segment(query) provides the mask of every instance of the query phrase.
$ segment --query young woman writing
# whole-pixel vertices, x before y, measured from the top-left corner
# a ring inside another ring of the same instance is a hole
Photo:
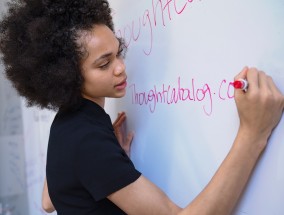
[[[126,117],[125,113],[120,113],[114,125],[104,110],[105,97],[119,98],[125,96],[127,79],[123,56],[125,47],[123,41],[115,36],[110,8],[107,0],[19,0],[10,5],[10,10],[1,22],[1,50],[6,68],[7,77],[12,81],[19,94],[25,97],[30,105],[53,109],[58,111],[51,127],[47,154],[46,181],[43,192],[43,207],[49,212],[56,210],[59,215],[115,214],[144,215],[197,214],[228,215],[234,208],[261,154],[265,148],[269,137],[282,116],[284,104],[284,98],[270,77],[255,68],[244,68],[234,79],[247,79],[249,83],[249,91],[235,90],[235,99],[240,119],[239,129],[230,151],[211,180],[201,193],[183,209],[178,206],[168,198],[166,194],[136,170],[128,155],[133,134],[128,134],[127,138],[120,128]]]

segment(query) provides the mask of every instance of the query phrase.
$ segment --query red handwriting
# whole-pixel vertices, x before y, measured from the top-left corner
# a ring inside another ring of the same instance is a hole
[[[159,22],[164,26],[166,26],[167,22],[172,21],[172,14],[180,15],[184,13],[189,6],[195,0],[152,0],[152,5],[151,9],[146,9],[141,16],[136,19],[131,21],[130,23],[119,29],[116,32],[117,36],[125,39],[126,45],[127,47],[131,45],[131,43],[136,42],[141,39],[143,41],[148,41],[147,47],[142,49],[145,55],[150,55],[152,51],[153,47],[154,38],[153,29],[157,27]]]
[[[187,86],[182,85],[181,77],[178,77],[176,85],[164,84],[164,83],[158,86],[153,84],[153,88],[145,91],[139,91],[137,86],[135,83],[130,85],[129,88],[131,90],[132,102],[133,105],[148,106],[151,113],[155,112],[158,104],[174,105],[180,102],[197,102],[202,103],[202,107],[205,114],[209,116],[212,114],[213,108],[213,96],[216,95],[216,92],[212,90],[208,83],[197,84],[195,79],[193,77],[190,82],[186,82]],[[233,82],[227,82],[224,78],[220,83],[218,91],[218,99],[224,100],[233,99],[234,97],[234,91]]]
[[[229,82],[227,85],[227,82],[224,78],[221,82],[219,89],[219,93],[218,94],[219,98],[223,100],[235,98],[234,97],[233,91],[234,92],[233,82]],[[225,94],[224,92],[225,90]]]

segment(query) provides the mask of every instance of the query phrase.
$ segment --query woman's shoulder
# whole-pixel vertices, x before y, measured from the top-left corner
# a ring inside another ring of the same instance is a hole
[[[113,131],[114,132],[110,117],[105,112],[101,107],[99,107],[95,104],[88,103],[81,106],[81,107],[74,110],[59,110],[55,117],[50,130],[50,137],[57,139],[67,139],[70,141],[81,139],[90,136],[99,138],[111,135],[112,136],[114,135]]]

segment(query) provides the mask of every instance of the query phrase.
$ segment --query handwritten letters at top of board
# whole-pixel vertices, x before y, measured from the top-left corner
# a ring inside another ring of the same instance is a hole
[[[129,49],[142,52],[148,61],[154,65],[148,71],[142,70],[141,76],[151,71],[161,75],[160,80],[169,72],[176,75],[171,79],[167,78],[162,82],[147,81],[150,86],[142,89],[139,82],[130,82],[129,87],[133,105],[147,106],[151,113],[156,111],[157,104],[165,104],[169,105],[187,101],[202,103],[202,108],[205,114],[211,115],[214,108],[214,100],[232,100],[233,96],[232,82],[235,75],[246,65],[255,66],[259,65],[266,67],[263,63],[269,55],[273,55],[280,49],[275,49],[275,42],[271,44],[271,38],[267,32],[273,32],[277,34],[277,27],[272,27],[266,23],[260,28],[264,21],[269,22],[273,17],[267,20],[265,16],[258,17],[264,11],[264,15],[269,16],[272,11],[268,12],[272,7],[266,7],[264,1],[249,1],[237,3],[233,1],[209,1],[203,0],[163,1],[154,0],[141,3],[135,3],[137,11],[132,10],[132,16],[119,18],[119,9],[114,8],[114,15],[118,18],[116,34],[125,39],[126,45]],[[175,66],[174,70],[167,69],[163,64],[171,64]],[[257,8],[256,14],[251,14],[251,7]],[[132,62],[130,53],[125,61]],[[184,71],[177,71],[179,67],[186,67]],[[215,83],[210,85],[208,82],[213,78]],[[277,4],[283,7],[283,3],[279,2]],[[212,19],[205,18],[214,15]],[[257,46],[256,53],[252,53]],[[158,60],[156,55],[161,55]],[[128,69],[129,73],[135,72]],[[232,15],[231,10],[235,10]]]

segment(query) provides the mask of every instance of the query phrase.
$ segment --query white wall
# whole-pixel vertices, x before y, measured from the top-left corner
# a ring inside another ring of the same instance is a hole
[[[1,65],[0,87],[1,85],[0,98],[0,159],[0,215],[40,215],[45,213],[41,208],[41,196],[45,174],[46,154],[49,132],[49,128],[54,116],[53,112],[36,108],[27,108],[24,100],[19,97],[14,89],[2,73],[4,69]]]

